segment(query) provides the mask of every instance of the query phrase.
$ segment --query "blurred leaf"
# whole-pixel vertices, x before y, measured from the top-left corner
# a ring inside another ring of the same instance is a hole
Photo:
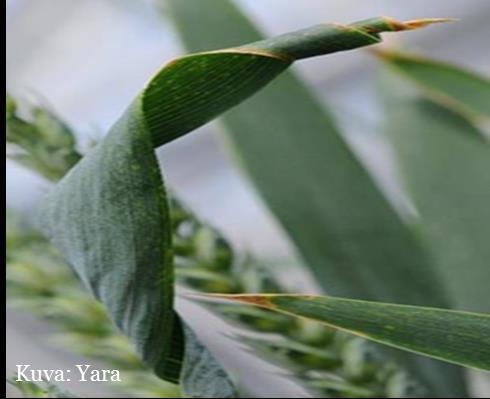
[[[455,306],[461,309],[484,312],[490,312],[489,284],[490,278],[490,145],[481,139],[482,134],[472,122],[450,107],[434,103],[426,97],[427,90],[413,91],[408,83],[398,76],[398,57],[392,54],[389,58],[382,58],[390,64],[395,63],[397,67],[383,75],[386,117],[385,130],[394,147],[409,194],[413,199],[420,217],[418,228],[426,241],[445,284],[449,289]],[[452,79],[447,84],[447,92],[475,110],[488,108],[490,101],[490,81],[473,75],[469,72],[433,62],[425,62],[417,59],[415,71],[424,70],[424,80],[438,82],[441,91],[446,89],[440,79],[450,70]],[[407,67],[410,59],[402,56],[400,63],[411,72],[413,67]],[[477,98],[482,102],[478,108]]]
[[[429,98],[440,105],[450,109],[465,116],[478,120],[483,119],[490,121],[490,80],[469,71],[445,63],[423,58],[418,56],[382,50],[375,52],[402,77],[407,79],[418,87]]]
[[[299,373],[314,370],[318,368],[325,369],[331,368],[333,370],[342,365],[344,359],[340,359],[337,353],[329,348],[324,349],[303,344],[297,342],[289,339],[271,339],[267,340],[261,337],[260,338],[254,337],[239,336],[235,337],[236,341],[241,343],[254,350],[254,353],[258,353],[264,360],[270,360],[276,358],[279,364],[286,364],[290,369]]]
[[[47,179],[56,181],[64,175],[65,171],[73,166],[82,158],[76,148],[73,133],[61,119],[48,109],[41,107],[33,107],[29,113],[29,118],[24,118],[19,115],[17,102],[7,94],[6,103],[6,142],[14,147],[8,153],[8,157],[42,175]]]
[[[232,150],[274,214],[278,218],[315,275],[317,283],[327,292],[339,295],[391,302],[447,307],[448,303],[425,253],[418,240],[389,205],[366,171],[341,137],[330,117],[303,83],[289,73],[285,73],[259,94],[223,116],[226,137],[232,146]],[[260,35],[250,22],[228,1],[218,0],[195,1],[185,0],[171,0],[166,2],[185,45],[191,51],[201,51],[209,47],[218,48],[260,39]],[[422,381],[437,395],[466,395],[462,373],[456,367],[413,356],[406,356],[405,361],[415,376]]]
[[[418,353],[465,366],[486,370],[490,370],[490,315],[416,306],[400,305],[321,296],[287,295],[224,295],[218,294],[209,297],[226,299],[246,303],[295,316],[309,318],[363,337],[394,347]]]

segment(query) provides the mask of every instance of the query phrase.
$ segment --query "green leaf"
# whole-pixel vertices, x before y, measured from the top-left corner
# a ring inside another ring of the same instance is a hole
[[[319,321],[328,325],[383,344],[429,356],[452,363],[490,371],[490,315],[434,308],[355,300],[322,296],[290,295],[223,295],[217,294],[208,297],[226,299],[246,303],[287,314]]]
[[[195,129],[253,94],[289,66],[294,59],[364,46],[378,42],[380,32],[409,29],[434,21],[417,21],[404,24],[383,17],[347,26],[321,25],[294,33],[232,49],[196,54],[174,60],[156,74],[99,145],[80,161],[57,185],[47,198],[42,213],[42,227],[66,257],[86,287],[105,305],[112,320],[131,340],[144,361],[163,379],[177,382],[181,374],[182,362],[218,378],[210,380],[201,378],[193,384],[183,384],[192,387],[191,392],[184,392],[189,396],[211,395],[218,397],[228,397],[233,390],[227,377],[202,346],[195,343],[192,333],[186,334],[188,348],[198,348],[197,357],[205,359],[207,363],[183,360],[185,351],[181,320],[173,311],[174,281],[171,225],[166,194],[154,149]],[[189,375],[200,375],[193,370]],[[188,375],[184,367],[183,376]]]
[[[485,78],[474,73],[449,64],[423,58],[418,56],[389,51],[377,51],[376,53],[398,74],[414,84],[429,98],[440,105],[446,107],[471,119],[490,121],[490,81]]]
[[[314,274],[317,282],[327,292],[337,295],[392,302],[443,307],[449,307],[448,302],[426,254],[418,239],[393,210],[356,157],[342,138],[330,116],[302,82],[287,71],[259,94],[223,116],[224,133],[233,153],[292,240]],[[221,0],[192,1],[186,0],[172,0],[165,2],[186,47],[191,51],[200,51],[209,47],[218,48],[261,39],[255,27],[229,2]],[[463,375],[457,368],[419,357],[407,356],[403,360],[411,370],[414,376],[427,385],[432,394],[444,396],[465,396]]]
[[[458,99],[473,110],[484,110],[490,103],[490,81],[454,67],[429,61],[425,62],[418,58],[414,62],[415,67],[407,66],[411,58],[392,54],[388,58],[383,57],[390,65],[395,64],[397,68],[390,68],[390,74],[383,75],[386,116],[385,130],[394,147],[409,194],[413,198],[419,214],[418,229],[428,245],[432,256],[457,308],[470,311],[490,312],[490,302],[488,294],[490,247],[490,145],[481,139],[483,134],[471,120],[451,106],[433,102],[434,96],[426,94],[435,90],[429,82],[437,82],[438,90],[450,93],[455,103]],[[422,71],[430,90],[415,90],[405,79],[406,71]],[[445,86],[442,80],[447,71],[451,72]],[[400,76],[398,65],[400,61],[404,68]]]
[[[229,398],[238,397],[235,386],[231,383],[227,374],[221,367],[216,360],[190,329],[186,329],[186,355],[181,378],[182,382],[182,391],[188,395],[193,395],[190,397],[209,398]]]

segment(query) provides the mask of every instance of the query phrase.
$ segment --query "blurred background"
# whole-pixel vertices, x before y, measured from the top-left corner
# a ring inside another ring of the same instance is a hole
[[[46,105],[53,109],[76,129],[83,145],[89,146],[92,141],[100,139],[154,72],[166,61],[183,53],[171,22],[165,17],[165,7],[157,13],[152,0],[7,0],[6,78],[8,91],[18,99]],[[486,0],[414,0],[404,2],[387,0],[259,0],[236,0],[268,37],[322,22],[349,22],[379,15],[388,15],[401,20],[428,17],[453,17],[461,19],[456,23],[438,26],[402,35],[385,35],[386,45],[401,45],[438,59],[449,61],[468,67],[488,76],[490,72],[490,52],[486,51],[490,37],[490,2]],[[200,216],[222,230],[236,246],[265,257],[278,258],[294,257],[287,242],[249,184],[232,165],[219,138],[219,123],[213,123],[159,151],[167,182]],[[410,204],[405,202],[398,189],[390,154],[382,138],[376,134],[377,106],[375,99],[376,63],[367,51],[355,51],[306,61],[294,68],[317,94],[336,114],[350,141],[394,204],[403,211],[410,212]],[[28,363],[46,368],[60,368],[75,364],[73,357],[47,344],[43,338],[49,330],[48,326],[25,315],[9,312],[7,316],[7,370],[15,371],[15,365]],[[26,214],[30,214],[49,185],[32,173],[7,161],[7,205]],[[214,331],[226,331],[226,327],[216,318],[201,331],[216,351],[228,358],[227,367],[239,370],[243,357],[227,356],[230,346],[222,341],[217,345]],[[261,382],[265,398],[270,378],[264,371],[272,368],[262,364],[242,377]],[[98,384],[84,384],[74,388],[83,395],[113,395]],[[178,304],[192,310],[193,323],[212,317],[187,304]],[[291,383],[285,382],[280,387],[285,397],[294,397],[299,392]],[[480,377],[479,390],[484,398],[485,380]],[[8,388],[10,398],[17,394]],[[308,286],[308,281],[297,281]]]

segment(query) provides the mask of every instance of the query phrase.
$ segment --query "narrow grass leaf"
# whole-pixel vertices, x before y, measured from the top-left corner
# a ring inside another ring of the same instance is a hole
[[[441,360],[479,369],[490,370],[490,315],[434,308],[382,303],[321,296],[287,295],[221,295],[209,296],[247,303],[276,311],[321,322],[328,325],[383,344],[437,358]]]

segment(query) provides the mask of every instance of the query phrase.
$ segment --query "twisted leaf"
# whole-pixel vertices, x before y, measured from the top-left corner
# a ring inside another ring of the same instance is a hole
[[[363,337],[391,346],[422,354],[457,364],[490,371],[490,315],[425,307],[391,304],[330,297],[293,295],[224,295],[216,294],[208,297],[226,299],[250,304],[296,316],[309,318]]]
[[[173,260],[170,219],[166,194],[154,149],[191,131],[247,98],[283,71],[296,59],[364,46],[379,42],[379,32],[410,29],[428,24],[433,20],[403,23],[381,18],[346,26],[322,25],[294,33],[236,48],[196,54],[177,59],[159,71],[110,131],[104,140],[69,172],[48,196],[42,212],[42,228],[66,257],[90,292],[105,304],[113,321],[130,339],[143,359],[162,379],[178,382],[183,365],[195,365],[194,361],[183,361],[185,352],[182,323],[173,310]],[[191,386],[186,395],[203,397],[230,397],[234,394],[232,385],[217,364],[199,362],[203,366],[215,368],[209,374],[218,378],[202,380],[200,386],[184,383],[184,388]],[[193,341],[190,331],[186,336],[188,346],[199,351],[192,356],[211,358],[203,346]]]

